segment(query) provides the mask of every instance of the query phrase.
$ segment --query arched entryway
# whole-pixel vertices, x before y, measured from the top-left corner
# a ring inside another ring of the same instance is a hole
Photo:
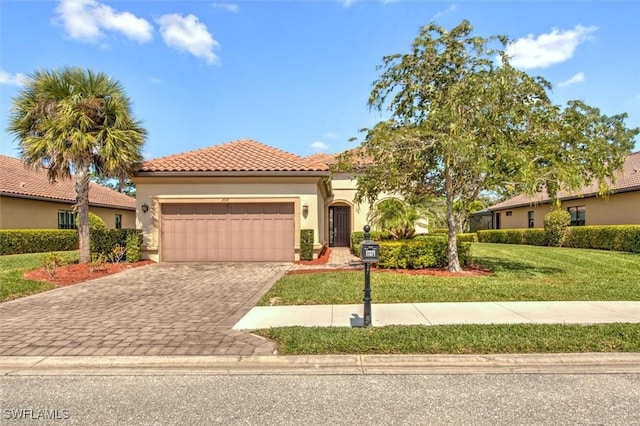
[[[348,205],[333,205],[329,207],[329,218],[328,222],[329,230],[329,247],[350,247],[351,221],[351,207]]]

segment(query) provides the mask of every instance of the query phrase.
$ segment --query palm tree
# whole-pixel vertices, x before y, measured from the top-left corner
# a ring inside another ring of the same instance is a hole
[[[367,219],[374,227],[388,232],[392,238],[398,240],[412,238],[415,233],[415,226],[427,227],[426,221],[426,217],[423,211],[415,206],[396,198],[387,198],[377,203],[375,207],[369,211]]]
[[[133,117],[130,99],[126,96],[122,85],[107,75],[76,67],[68,67],[59,70],[51,71],[40,70],[30,75],[28,81],[13,102],[8,130],[15,136],[20,148],[20,156],[27,165],[36,168],[46,168],[50,181],[75,176],[76,202],[74,207],[77,211],[80,258],[80,263],[87,263],[90,259],[88,218],[89,184],[92,171],[115,178],[128,175],[142,159],[141,151],[147,133]]]

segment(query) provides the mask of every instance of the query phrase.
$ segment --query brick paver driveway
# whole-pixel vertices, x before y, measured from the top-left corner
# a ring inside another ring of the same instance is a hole
[[[242,264],[157,264],[133,269],[85,283],[65,287],[0,304],[0,355],[220,355],[224,354],[245,355],[273,354],[275,343],[249,333],[230,329],[291,265],[268,263]]]

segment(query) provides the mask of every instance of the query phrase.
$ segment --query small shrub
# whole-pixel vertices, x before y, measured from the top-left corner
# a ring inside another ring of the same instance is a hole
[[[122,260],[126,253],[126,248],[117,243],[109,254],[108,257],[109,262],[114,263],[118,263]]]
[[[90,272],[93,272],[99,270],[105,270],[106,268],[107,258],[104,254],[100,253],[94,253],[92,254],[91,255],[91,259],[89,263],[89,268]]]
[[[102,218],[92,212],[88,213],[89,228],[90,230],[99,229],[105,229],[106,225]],[[76,217],[75,222],[77,228],[78,226],[79,220],[76,214]]]
[[[126,258],[127,262],[132,263],[140,261],[141,257],[142,235],[141,231],[137,230],[127,230],[128,232],[125,240],[126,250]]]
[[[569,226],[571,222],[571,214],[565,210],[555,209],[545,215],[544,220],[544,228],[547,245],[557,247],[561,247],[569,232]]]
[[[314,229],[301,229],[300,232],[300,260],[313,260],[313,251],[314,233]]]
[[[47,272],[52,280],[55,276],[57,268],[67,263],[65,259],[57,253],[51,252],[44,255],[41,260],[41,264],[44,270]]]
[[[90,249],[91,253],[102,254],[108,258],[114,247],[118,245],[126,248],[125,259],[129,262],[134,262],[139,261],[142,242],[141,230],[131,229],[94,229],[90,231]]]

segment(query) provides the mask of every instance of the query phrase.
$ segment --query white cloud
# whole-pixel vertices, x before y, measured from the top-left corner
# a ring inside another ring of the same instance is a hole
[[[213,3],[213,7],[216,8],[223,9],[230,12],[235,13],[239,12],[239,5],[231,3],[221,2],[217,3]]]
[[[106,5],[94,0],[61,0],[56,10],[68,35],[72,38],[88,42],[95,42],[105,37],[107,32],[120,33],[126,37],[142,43],[152,40],[153,34],[153,27],[147,20],[140,18],[129,12],[119,12]]]
[[[453,12],[457,9],[457,5],[455,4],[453,4],[444,10],[438,12],[432,17],[431,21],[435,21],[439,18],[445,15]]]
[[[162,84],[163,82],[164,81],[156,77],[152,77],[150,80],[151,83],[156,84]]]
[[[558,83],[558,87],[565,87],[578,83],[583,82],[585,79],[585,75],[583,72],[579,72],[570,78],[564,81]]]
[[[26,82],[28,78],[25,74],[21,73],[17,73],[13,74],[2,70],[0,70],[0,85],[6,85],[23,86]]]
[[[330,147],[331,146],[321,141],[315,141],[310,145],[312,149],[313,149],[316,151],[325,151],[329,149]]]
[[[524,69],[537,68],[546,68],[552,65],[566,61],[572,57],[578,45],[582,43],[588,39],[589,34],[597,30],[596,26],[585,27],[578,24],[574,29],[563,31],[554,28],[550,33],[541,34],[535,38],[532,33],[511,43],[507,47],[506,52],[511,58],[510,62],[515,67]]]
[[[167,14],[155,20],[160,24],[160,31],[165,42],[168,46],[179,50],[186,51],[197,57],[203,58],[209,63],[215,63],[218,57],[213,53],[213,49],[219,47],[219,43],[214,39],[207,29],[206,25],[200,22],[196,16],[192,15],[183,16],[179,14]]]

